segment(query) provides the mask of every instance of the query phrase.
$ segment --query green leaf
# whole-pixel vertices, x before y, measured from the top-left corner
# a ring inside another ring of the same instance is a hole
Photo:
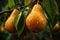
[[[48,15],[50,22],[52,23],[54,19],[57,12],[58,12],[58,8],[57,4],[55,0],[43,0],[42,4],[44,9],[45,9]]]
[[[15,27],[18,33],[18,38],[20,36],[23,31],[25,27],[25,23],[26,17],[29,11],[29,7],[26,7],[28,8],[24,8],[18,15],[17,14],[14,21]]]
[[[58,8],[57,4],[55,0],[43,0],[42,4],[44,9],[45,9],[46,15],[47,13],[48,18],[47,21],[48,19],[48,23],[50,30],[50,36],[52,39],[54,34],[52,29],[53,23],[54,25],[57,21],[56,20],[56,15],[58,12]]]
[[[9,32],[5,31],[4,37],[5,35],[5,40],[10,40],[11,38],[11,34]]]
[[[5,33],[0,32],[0,39],[3,40],[10,40],[11,36],[11,34],[7,31],[3,32]]]
[[[58,7],[59,11],[58,9],[60,15],[60,0],[56,0]]]
[[[18,23],[22,15],[22,11],[19,11],[21,12],[17,14],[14,21],[15,24],[14,24],[17,31]]]
[[[27,5],[33,1],[31,0],[24,0],[24,4]]]
[[[9,7],[8,4],[6,4],[4,10],[8,10]]]
[[[22,6],[24,6],[24,0],[18,0],[19,4]]]
[[[8,4],[11,9],[14,5],[15,6],[14,0],[8,0]]]

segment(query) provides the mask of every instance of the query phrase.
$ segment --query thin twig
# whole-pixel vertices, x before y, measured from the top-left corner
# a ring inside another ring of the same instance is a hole
[[[32,2],[27,5],[19,7],[17,7],[18,10],[23,9],[23,8],[28,6],[32,3],[37,1],[35,0],[32,1]],[[13,9],[10,10],[2,11],[1,10],[0,15],[4,13],[8,13],[13,11]]]

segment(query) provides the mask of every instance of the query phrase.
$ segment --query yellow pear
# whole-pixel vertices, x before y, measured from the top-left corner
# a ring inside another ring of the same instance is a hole
[[[53,31],[54,30],[55,31],[59,30],[59,26],[60,26],[58,22],[54,25]]]
[[[42,8],[40,4],[36,3],[38,4],[35,4],[33,8],[32,9],[32,10],[29,14],[26,19],[26,26],[30,31],[35,32],[39,32],[43,30],[45,28],[47,21]]]
[[[13,33],[11,32],[16,32],[16,30],[14,26],[14,19],[16,15],[18,12],[18,10],[16,9],[14,9],[10,16],[8,18],[6,22],[5,23],[5,29],[10,32]]]

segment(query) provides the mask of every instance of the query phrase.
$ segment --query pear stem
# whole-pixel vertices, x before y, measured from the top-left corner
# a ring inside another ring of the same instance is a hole
[[[41,1],[37,0],[37,4]]]

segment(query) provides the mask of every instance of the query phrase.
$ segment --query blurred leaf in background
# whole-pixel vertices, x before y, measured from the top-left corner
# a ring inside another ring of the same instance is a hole
[[[1,31],[0,34],[0,40],[10,40],[11,38],[11,34],[10,33],[6,31],[7,32],[2,33]]]
[[[14,0],[8,0],[9,9],[10,8],[15,7],[15,3]]]
[[[33,1],[34,0],[24,0],[24,4],[27,5]]]
[[[7,3],[9,1],[7,0],[0,0],[0,11],[2,11]]]
[[[52,25],[54,20],[56,13],[57,15],[58,10],[58,6],[55,0],[43,0],[42,3],[43,7],[46,11],[47,13],[48,19],[51,23]]]
[[[46,34],[43,34],[44,32],[47,33],[48,32],[50,36],[50,39],[52,40],[53,34],[54,34],[52,28],[52,26],[56,24],[57,20],[56,14],[58,13],[58,6],[55,0],[42,0],[42,6],[44,10],[47,17],[48,24],[46,25],[49,25],[45,27],[47,28],[42,32],[41,33],[44,38],[44,35],[46,36]]]
[[[56,0],[58,6],[59,12],[60,15],[60,0]]]

